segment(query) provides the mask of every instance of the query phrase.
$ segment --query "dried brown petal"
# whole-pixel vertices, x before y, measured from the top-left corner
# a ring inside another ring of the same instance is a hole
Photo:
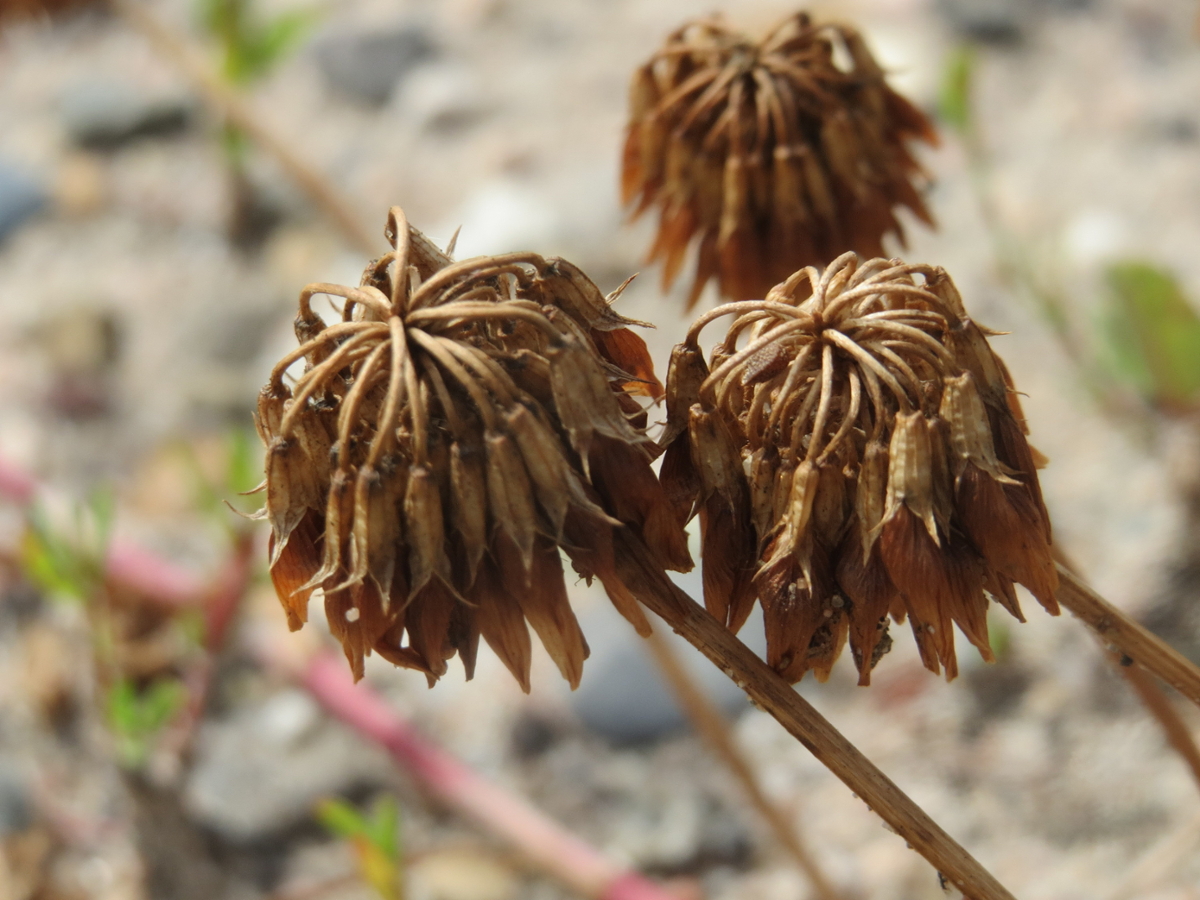
[[[318,514],[309,510],[289,535],[278,544],[274,532],[271,537],[270,559],[270,575],[277,594],[287,614],[289,629],[293,631],[298,630],[307,620],[307,605],[312,592],[315,588],[311,581],[321,566],[321,555],[317,547],[323,524]]]
[[[524,692],[530,692],[531,641],[520,604],[517,600],[505,591],[493,562],[485,559],[480,568],[476,581],[475,599],[478,604],[476,618],[477,624],[484,639],[517,680]]]
[[[1055,595],[1058,579],[1052,552],[1041,525],[1041,516],[1024,485],[999,482],[972,464],[966,467],[960,479],[957,495],[957,510],[966,532],[992,569],[1011,580],[1025,585],[1051,614],[1059,613]]]

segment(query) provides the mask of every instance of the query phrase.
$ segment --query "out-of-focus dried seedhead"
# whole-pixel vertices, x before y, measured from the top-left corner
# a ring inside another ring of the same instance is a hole
[[[1013,583],[1024,584],[1050,613],[1058,613],[1050,528],[1019,403],[1007,371],[986,340],[987,332],[968,318],[958,292],[943,269],[877,258],[863,263],[847,252],[821,273],[812,268],[799,271],[760,300],[726,304],[699,318],[672,356],[667,383],[668,426],[662,480],[682,517],[701,516],[705,605],[735,631],[743,624],[757,596],[764,609],[770,665],[794,682],[810,669],[823,681],[848,638],[863,685],[873,666],[889,647],[888,620],[909,618],[925,667],[955,677],[954,622],[987,660],[992,658],[987,631],[987,594],[1022,620]],[[697,342],[701,330],[716,318],[733,314],[731,328],[706,362]]]
[[[92,5],[92,0],[0,0],[0,22],[37,18],[58,16],[77,9]]]
[[[270,573],[293,630],[305,623],[309,596],[320,587],[332,633],[339,638],[357,676],[370,652],[438,679],[457,652],[470,678],[481,634],[527,690],[531,655],[528,621],[571,684],[577,684],[588,649],[567,600],[558,548],[566,550],[580,576],[598,577],[619,609],[644,632],[649,625],[614,569],[612,529],[627,526],[637,532],[664,567],[686,569],[691,565],[683,531],[649,466],[658,448],[644,436],[645,414],[633,394],[662,394],[644,344],[588,278],[568,262],[524,252],[452,262],[393,210],[386,233],[395,250],[369,265],[358,288],[314,283],[302,292],[295,327],[300,346],[279,361],[258,400],[257,423],[267,449],[265,511],[273,529]],[[311,309],[310,299],[318,293],[344,298],[341,321],[329,325]],[[304,372],[289,385],[288,370],[303,359]]]
[[[697,273],[686,305],[693,306],[708,279],[717,276],[721,295],[734,300],[757,298],[800,267],[825,262],[850,249],[867,256],[881,256],[884,234],[904,235],[894,211],[902,205],[931,225],[931,219],[912,180],[921,173],[906,144],[916,139],[936,144],[937,137],[925,115],[890,87],[859,33],[846,25],[814,24],[806,13],[787,18],[758,43],[727,28],[718,17],[693,22],[676,31],[633,77],[622,180],[624,203],[637,202],[635,216],[652,206],[659,208],[659,228],[648,259],[662,261],[664,287],[675,281],[692,238],[698,236]]]

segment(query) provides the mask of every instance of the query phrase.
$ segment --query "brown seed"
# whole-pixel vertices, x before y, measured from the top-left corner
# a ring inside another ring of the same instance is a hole
[[[485,469],[485,453],[481,446],[465,445],[456,441],[451,447],[450,456],[451,478],[451,519],[465,547],[468,569],[473,580],[487,544],[487,516],[488,500]]]

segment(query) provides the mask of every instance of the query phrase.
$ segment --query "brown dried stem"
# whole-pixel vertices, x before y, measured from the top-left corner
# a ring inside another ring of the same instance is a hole
[[[692,724],[714,753],[738,781],[751,803],[767,823],[778,841],[793,858],[812,884],[816,896],[822,900],[841,900],[842,895],[825,875],[802,840],[797,828],[765,794],[750,764],[732,738],[727,720],[697,685],[661,632],[653,631],[646,636],[646,646]]]
[[[1057,595],[1058,602],[1099,635],[1104,641],[1177,690],[1194,703],[1200,706],[1200,669],[1172,647],[1102,597],[1081,581],[1060,563],[1058,569],[1060,583]]]
[[[109,0],[111,7],[184,75],[195,87],[204,101],[221,118],[239,129],[271,156],[326,216],[335,224],[348,240],[369,255],[374,256],[379,252],[378,238],[365,228],[357,215],[325,177],[294,153],[290,147],[271,130],[237,92],[229,88],[222,80],[189,45],[152,15],[136,0]]]
[[[1164,691],[1160,683],[1130,658],[1117,649],[1108,646],[1107,640],[1098,635],[1094,635],[1116,670],[1130,685],[1146,709],[1158,722],[1168,743],[1181,757],[1200,787],[1200,749],[1186,724]],[[1055,547],[1055,561],[1071,573],[1079,573],[1079,568],[1061,547]]]
[[[1129,662],[1118,653],[1110,654],[1118,670],[1138,695],[1146,709],[1159,723],[1169,744],[1182,758],[1200,787],[1200,751],[1187,725],[1156,680],[1144,669],[1136,663]]]
[[[622,579],[632,588],[639,599],[734,680],[755,703],[768,712],[950,882],[972,900],[1014,900],[1013,895],[956,842],[790,686],[727,629],[674,584],[657,568],[640,542],[624,528],[615,535],[617,565]]]

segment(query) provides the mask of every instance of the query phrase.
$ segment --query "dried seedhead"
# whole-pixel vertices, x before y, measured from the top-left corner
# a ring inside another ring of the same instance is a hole
[[[649,466],[658,448],[644,436],[645,414],[632,394],[662,394],[644,345],[585,275],[566,261],[522,253],[452,262],[393,210],[386,233],[395,250],[368,266],[357,289],[317,283],[302,291],[295,327],[300,346],[279,361],[259,399],[257,423],[267,451],[265,515],[272,525],[271,575],[293,630],[305,622],[310,594],[321,587],[328,619],[358,676],[370,651],[437,680],[457,651],[470,678],[481,634],[527,690],[530,660],[529,622],[572,686],[578,682],[587,647],[567,600],[558,548],[566,550],[580,576],[600,578],[616,606],[642,630],[648,627],[639,607],[614,571],[612,528],[634,528],[664,567],[690,569],[684,533]],[[314,293],[345,298],[340,323],[326,324],[309,306]],[[285,373],[303,358],[305,371],[289,387]]]
[[[635,216],[652,206],[659,207],[659,229],[648,259],[663,261],[663,286],[673,283],[693,237],[699,235],[697,273],[686,305],[693,306],[708,279],[717,275],[721,295],[736,300],[762,297],[771,286],[802,266],[823,263],[848,250],[879,257],[885,233],[904,238],[894,208],[905,205],[926,223],[932,223],[912,179],[921,173],[906,144],[915,138],[936,144],[936,135],[923,113],[891,89],[859,33],[846,25],[814,25],[806,13],[788,17],[757,44],[713,18],[693,22],[676,31],[633,77],[622,180],[624,202],[637,202]]]
[[[1025,423],[1007,371],[965,309],[951,280],[941,268],[876,258],[862,264],[848,252],[821,273],[807,267],[770,291],[765,300],[728,303],[699,318],[672,356],[667,384],[668,426],[662,481],[682,516],[701,515],[705,605],[735,631],[742,626],[757,596],[764,608],[770,665],[794,682],[811,668],[824,681],[848,637],[863,685],[877,660],[889,648],[888,617],[910,620],[925,667],[956,676],[953,622],[988,660],[987,594],[1022,620],[1013,582],[1025,585],[1051,614],[1058,612],[1050,527],[1034,467],[1039,455],[1026,442]],[[736,318],[707,363],[696,343],[702,328],[726,314]]]

